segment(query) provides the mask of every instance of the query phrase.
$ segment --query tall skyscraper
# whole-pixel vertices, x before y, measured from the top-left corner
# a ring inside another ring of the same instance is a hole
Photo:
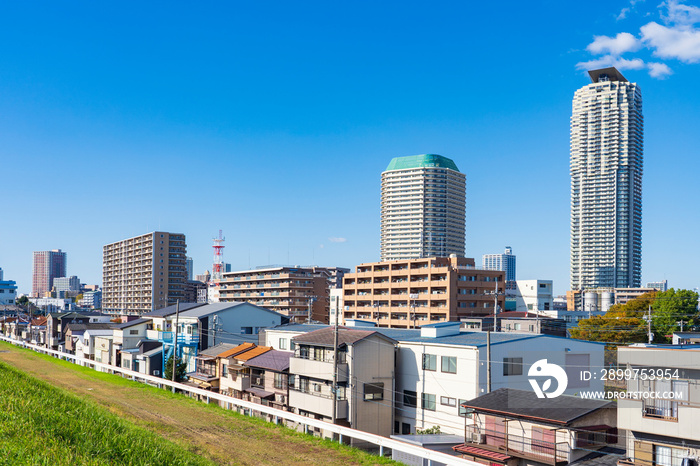
[[[589,71],[592,82],[575,92],[571,120],[571,143],[570,162],[571,184],[571,289],[578,290],[607,287],[640,287],[641,275],[643,136],[642,95],[636,83],[630,83],[615,67]]]
[[[41,297],[46,293],[51,291],[54,278],[66,276],[67,260],[66,253],[59,249],[48,251],[35,251],[33,254],[33,277],[32,296]]]
[[[103,247],[103,280],[102,309],[107,312],[126,314],[138,314],[162,308],[176,303],[178,299],[184,303],[185,284],[187,280],[185,235],[181,234],[156,231],[143,235],[109,244]]]
[[[186,261],[187,279],[188,281],[193,280],[194,275],[193,272],[193,258],[187,256]]]
[[[462,258],[465,254],[465,194],[466,178],[451,159],[439,155],[426,154],[394,158],[381,176],[381,261],[402,260],[429,257],[444,257],[454,253]]]
[[[512,252],[512,247],[507,246],[504,253],[500,254],[486,254],[482,256],[482,265],[484,269],[491,270],[500,270],[506,272],[506,286],[511,289],[515,289],[516,273],[516,257]]]

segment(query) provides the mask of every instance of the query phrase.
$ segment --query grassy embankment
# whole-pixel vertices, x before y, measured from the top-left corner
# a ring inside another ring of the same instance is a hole
[[[398,464],[388,459],[375,456],[334,442],[313,437],[257,419],[248,417],[143,384],[127,380],[115,375],[100,372],[0,342],[0,391],[0,464],[213,464]]]
[[[27,375],[5,364],[0,362],[0,462],[13,465],[28,464],[129,464],[174,465],[182,464],[207,465],[212,463],[145,429],[120,418],[106,409]]]

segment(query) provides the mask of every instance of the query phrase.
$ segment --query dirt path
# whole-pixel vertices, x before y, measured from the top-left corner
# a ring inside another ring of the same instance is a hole
[[[337,465],[356,464],[373,464],[378,458],[345,450],[340,450],[321,445],[319,441],[267,423],[258,422],[215,407],[161,390],[153,389],[142,384],[101,373],[0,342],[0,360],[38,378],[105,406],[113,412],[184,446],[220,464],[242,464],[247,465],[270,464],[333,464]]]

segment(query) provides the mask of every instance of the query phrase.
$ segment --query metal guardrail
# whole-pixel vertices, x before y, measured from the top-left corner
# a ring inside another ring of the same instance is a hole
[[[131,377],[135,380],[149,382],[158,386],[173,387],[180,391],[205,397],[208,403],[212,399],[235,406],[275,416],[275,421],[282,419],[296,423],[304,427],[306,433],[309,427],[314,427],[338,434],[340,443],[346,437],[367,442],[378,447],[380,456],[384,456],[384,449],[388,448],[399,451],[428,460],[428,466],[434,461],[448,465],[463,466],[484,466],[479,463],[467,460],[454,456],[410,444],[378,435],[334,424],[251,402],[216,393],[134,371],[57,351],[0,335],[0,340],[60,358],[73,361],[77,364],[84,363],[93,368],[101,368],[114,373],[121,374]]]

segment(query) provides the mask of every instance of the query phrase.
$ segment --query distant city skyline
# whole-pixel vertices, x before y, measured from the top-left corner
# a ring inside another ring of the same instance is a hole
[[[330,4],[326,2],[218,5],[139,5],[139,15],[123,5],[96,4],[8,3],[0,16],[0,40],[11,45],[0,57],[1,158],[5,161],[4,198],[9,204],[0,227],[0,267],[24,294],[32,291],[32,251],[62,249],[70,256],[70,273],[85,283],[102,282],[102,246],[157,230],[184,233],[196,275],[212,268],[211,240],[221,228],[226,236],[225,260],[237,271],[269,263],[352,267],[380,259],[380,174],[392,157],[436,153],[452,159],[466,177],[466,257],[477,258],[511,245],[518,256],[518,279],[553,280],[555,295],[569,289],[570,217],[569,132],[573,93],[586,81],[586,70],[614,66],[644,90],[645,137],[642,283],[667,279],[670,287],[700,287],[695,233],[700,230],[700,191],[696,189],[700,118],[700,50],[679,40],[684,34],[699,35],[697,2],[616,2],[596,6],[573,2],[488,4]],[[435,33],[416,34],[430,26]]]

